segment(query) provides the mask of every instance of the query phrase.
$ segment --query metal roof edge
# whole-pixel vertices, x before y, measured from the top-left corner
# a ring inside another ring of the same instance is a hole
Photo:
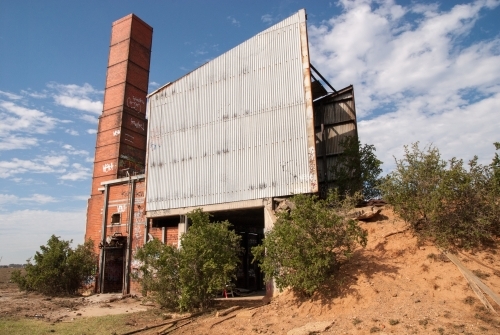
[[[130,180],[140,180],[145,179],[145,174],[142,174],[133,176],[129,177],[125,177],[111,180],[101,182],[101,185],[106,185],[117,184],[127,182]]]
[[[173,83],[171,82],[167,82],[167,83],[160,87],[154,91],[146,95],[146,98],[148,98],[152,95],[156,94],[158,92],[171,84]]]
[[[169,82],[156,90],[148,94],[147,98],[159,92],[171,84],[173,84],[209,63],[213,61],[218,58],[248,41],[253,38],[259,35],[266,33],[275,29],[275,26],[277,26],[286,20],[296,15],[300,16],[299,17],[299,24],[307,21],[307,16],[304,7],[293,14],[284,19],[270,27],[254,35],[219,55],[207,62],[192,70],[180,77],[171,82]]]

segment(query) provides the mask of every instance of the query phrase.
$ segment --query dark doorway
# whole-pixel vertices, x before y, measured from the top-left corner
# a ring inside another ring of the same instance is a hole
[[[261,244],[263,236],[260,234],[248,232],[237,232],[242,237],[241,244],[243,252],[240,258],[240,262],[237,274],[236,287],[243,288],[253,291],[258,291],[263,290],[263,278],[259,267],[256,263],[252,263],[253,257],[251,250],[252,247]]]
[[[123,289],[124,260],[124,249],[120,248],[106,247],[104,250],[105,255],[104,266],[104,279],[102,293],[121,293]]]
[[[234,283],[237,288],[241,288],[253,291],[259,291],[265,289],[263,281],[263,276],[257,264],[252,262],[253,258],[251,251],[251,247],[261,244],[264,234],[264,208],[252,208],[250,209],[231,210],[229,211],[211,212],[211,221],[222,221],[226,220],[231,223],[235,232],[242,237],[241,241],[242,253],[240,256],[240,263],[237,272],[237,277]]]

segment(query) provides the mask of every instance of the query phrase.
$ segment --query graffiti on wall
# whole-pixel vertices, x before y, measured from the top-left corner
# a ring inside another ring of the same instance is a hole
[[[135,111],[141,112],[146,109],[144,108],[145,104],[145,101],[141,98],[134,96],[128,96],[126,102],[127,100],[127,106],[132,109],[137,110]]]
[[[135,197],[144,197],[144,191],[136,191],[135,193]],[[124,197],[128,197],[130,193],[129,191],[122,191],[121,194]]]
[[[145,223],[145,220],[144,213],[143,209],[140,209],[134,213],[134,223],[141,224],[141,223]]]
[[[107,164],[103,164],[103,172],[106,172],[104,173],[114,170],[115,167],[113,163],[105,163]]]
[[[135,140],[134,136],[127,133],[125,133],[124,140],[125,141],[132,143],[134,143],[134,138]]]
[[[145,126],[144,122],[138,120],[134,120],[133,117],[131,120],[131,124],[137,129],[142,129],[143,131],[145,130]]]

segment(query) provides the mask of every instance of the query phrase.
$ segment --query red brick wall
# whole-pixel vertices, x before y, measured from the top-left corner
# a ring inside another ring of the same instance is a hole
[[[98,246],[101,239],[102,222],[103,194],[98,194],[96,195],[92,195],[88,201],[87,210],[87,216],[86,229],[85,240],[92,239],[94,243],[95,251],[96,253],[100,252]]]

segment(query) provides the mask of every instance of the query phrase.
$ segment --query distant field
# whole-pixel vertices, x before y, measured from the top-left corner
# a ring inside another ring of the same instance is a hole
[[[0,268],[0,288],[5,289],[10,287],[14,288],[16,287],[15,284],[9,283],[10,278],[13,271],[15,270],[19,270],[21,268]],[[21,269],[21,271],[24,271],[24,269]]]

